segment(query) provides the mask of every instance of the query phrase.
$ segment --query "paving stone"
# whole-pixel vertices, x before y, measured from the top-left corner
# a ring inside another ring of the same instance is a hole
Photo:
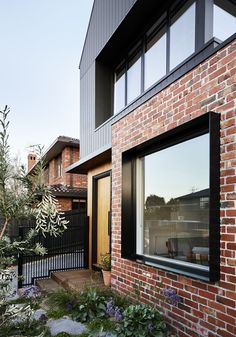
[[[35,311],[33,317],[35,320],[46,319],[47,317],[47,313],[46,311],[42,309],[39,309]]]
[[[62,319],[53,320],[49,320],[47,323],[47,325],[49,329],[52,336],[54,336],[61,332],[65,332],[72,335],[80,334],[86,330],[86,326],[78,322],[71,320],[72,319],[60,318]]]

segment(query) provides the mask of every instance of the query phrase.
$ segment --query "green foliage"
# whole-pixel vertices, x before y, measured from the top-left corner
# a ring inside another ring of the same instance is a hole
[[[59,209],[59,205],[56,199],[49,190],[42,196],[42,200],[38,203],[37,208],[35,208],[35,212],[34,212],[36,219],[36,231],[38,232],[40,231],[45,237],[47,233],[56,237],[62,234],[67,227],[65,226],[69,223],[68,222],[62,215],[63,214],[58,211]]]
[[[43,322],[32,320],[34,321],[30,321],[26,322],[27,321],[11,324],[6,325],[0,328],[0,337],[7,337],[16,336],[34,337],[39,336],[46,337],[50,337],[51,335],[48,330],[45,326]]]
[[[0,226],[0,241],[6,233],[8,228],[12,221],[19,218],[32,216],[36,218],[37,226],[36,231],[41,231],[43,234],[48,233],[51,235],[57,236],[65,230],[67,222],[63,216],[58,210],[58,206],[56,201],[49,189],[44,184],[44,172],[45,168],[44,157],[42,154],[42,148],[38,145],[38,160],[31,175],[27,175],[23,167],[18,165],[17,168],[13,165],[9,155],[9,149],[8,140],[9,136],[8,131],[9,124],[8,115],[10,111],[7,105],[4,110],[0,112],[0,212],[4,222]]]
[[[130,305],[123,313],[123,319],[118,327],[118,336],[121,337],[136,336],[137,332],[139,337],[146,337],[150,336],[161,337],[167,336],[166,327],[165,323],[160,313],[154,308],[144,304],[139,304],[137,305]]]
[[[84,332],[79,335],[77,336],[82,337],[90,337],[89,333],[88,332]],[[71,337],[73,337],[72,335]]]
[[[111,269],[111,254],[109,253],[104,253],[106,254],[101,254],[101,259],[100,268],[106,271],[110,271]]]
[[[68,290],[60,289],[49,294],[47,300],[48,305],[53,308],[54,307],[56,307],[62,309],[66,308],[66,305],[73,300],[75,301],[77,298],[78,300],[79,292],[74,291],[69,289]]]
[[[68,314],[68,312],[64,309],[54,309],[56,310],[52,310],[48,311],[47,315],[49,318],[58,319]]]
[[[89,323],[87,327],[89,332],[92,333],[113,332],[115,332],[115,330],[117,325],[118,324],[113,321],[109,319],[95,319]]]
[[[36,234],[41,231],[45,236],[45,233],[56,236],[62,233],[66,227],[67,222],[61,213],[57,210],[57,206],[55,200],[48,189],[44,184],[42,179],[44,174],[44,157],[40,156],[38,165],[32,177],[28,177],[23,167],[14,165],[10,157],[8,141],[9,137],[8,130],[9,126],[8,115],[10,111],[7,105],[0,113],[0,214],[3,219],[0,225],[0,310],[1,314],[0,323],[0,327],[1,331],[12,329],[10,323],[14,317],[16,323],[20,321],[16,320],[23,315],[27,315],[31,308],[20,308],[14,305],[7,305],[9,296],[13,294],[13,290],[11,287],[11,282],[14,276],[11,269],[7,269],[14,261],[17,254],[24,252],[44,255],[46,251],[44,247],[39,243],[34,243]],[[37,226],[35,230],[31,230],[24,241],[12,241],[6,236],[9,226],[17,219],[33,217],[32,216],[36,218]],[[31,319],[29,317],[29,324],[23,323],[15,324],[17,334],[24,335],[24,332],[20,331],[25,328],[30,324]],[[31,336],[31,330],[26,335]],[[3,336],[7,336],[6,332]]]
[[[93,287],[89,287],[80,292],[62,290],[51,294],[48,301],[51,310],[56,306],[59,313],[55,318],[59,318],[65,313],[72,315],[77,321],[88,323],[88,331],[87,333],[80,335],[86,337],[96,337],[105,332],[111,332],[114,336],[125,337],[130,337],[137,336],[137,330],[139,337],[166,337],[167,335],[166,326],[162,316],[156,309],[148,305],[140,304],[130,304],[127,299],[110,290]],[[116,321],[116,316],[110,313],[118,307],[121,319]],[[68,306],[70,307],[70,311],[68,313]]]
[[[106,298],[100,294],[99,293],[96,288],[89,288],[88,290],[80,295],[79,301],[78,312],[76,317],[78,321],[84,322],[88,322],[96,318],[102,318],[106,317]]]

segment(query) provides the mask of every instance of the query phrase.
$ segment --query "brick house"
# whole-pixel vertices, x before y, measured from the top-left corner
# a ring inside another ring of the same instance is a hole
[[[79,160],[80,156],[80,140],[63,136],[59,136],[48,149],[45,153],[45,184],[50,187],[54,195],[58,201],[62,211],[68,211],[77,209],[86,210],[87,200],[87,179],[86,175],[82,175],[67,173],[65,172],[65,168],[70,165]],[[37,159],[35,153],[30,153],[28,156],[28,174],[32,173],[36,164],[37,166]]]
[[[236,333],[236,115],[236,2],[228,0],[162,1],[124,0],[95,0],[88,29],[80,64],[81,106],[81,159],[68,168],[68,172],[88,174],[88,214],[90,218],[90,267],[99,262],[100,254],[110,250],[112,255],[112,288],[131,297],[135,298],[135,289],[139,288],[141,301],[164,306],[166,318],[175,333],[180,337],[199,336],[234,337]],[[182,298],[182,302],[177,307],[160,301],[160,286],[166,288],[173,288]]]

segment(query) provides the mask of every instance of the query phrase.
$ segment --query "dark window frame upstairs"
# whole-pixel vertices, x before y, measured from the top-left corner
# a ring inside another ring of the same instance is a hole
[[[185,0],[183,1],[177,0],[171,7],[167,8],[165,12],[161,13],[161,17],[166,13],[165,19],[157,25],[150,35],[154,36],[156,34],[166,25],[166,74],[160,79],[148,88],[144,89],[144,71],[145,73],[144,61],[147,38],[147,34],[155,24],[148,27],[145,31],[124,54],[123,59],[114,68],[114,85],[115,83],[115,72],[123,67],[125,75],[125,106],[119,111],[114,111],[114,104],[112,107],[112,111],[111,118],[117,115],[131,105],[133,105],[137,100],[148,92],[159,83],[163,81],[173,73],[178,72],[178,69],[201,52],[205,50],[209,44],[212,44],[214,48],[225,41],[219,41],[213,37],[213,22],[214,0]],[[182,7],[186,6],[188,8],[195,2],[195,51],[172,69],[170,69],[170,25],[171,20],[178,12]],[[132,101],[128,103],[127,100],[127,72],[128,68],[127,66],[130,59],[129,52],[139,42],[141,46],[141,93]],[[115,95],[115,90],[113,90],[113,95]]]
[[[121,254],[122,258],[131,260],[165,270],[205,281],[215,282],[219,280],[220,274],[220,117],[218,113],[210,112],[193,120],[175,128],[144,143],[123,153],[122,156],[122,195]],[[187,265],[180,262],[157,259],[136,254],[136,227],[137,223],[136,218],[136,209],[137,205],[136,200],[137,196],[136,185],[137,187],[136,176],[136,157],[143,156],[149,154],[199,136],[209,132],[210,148],[209,160],[210,168],[210,194],[209,217],[209,269],[202,269],[195,265]]]

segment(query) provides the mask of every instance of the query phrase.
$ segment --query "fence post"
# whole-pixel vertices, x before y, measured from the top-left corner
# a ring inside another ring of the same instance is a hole
[[[89,217],[85,215],[84,220],[84,228],[85,226],[84,233],[84,268],[86,268],[86,270],[89,266]]]
[[[23,257],[22,253],[18,253],[18,288],[22,288],[22,282],[23,266]],[[23,228],[21,227],[19,227],[19,236],[20,236],[22,240],[23,238]]]

